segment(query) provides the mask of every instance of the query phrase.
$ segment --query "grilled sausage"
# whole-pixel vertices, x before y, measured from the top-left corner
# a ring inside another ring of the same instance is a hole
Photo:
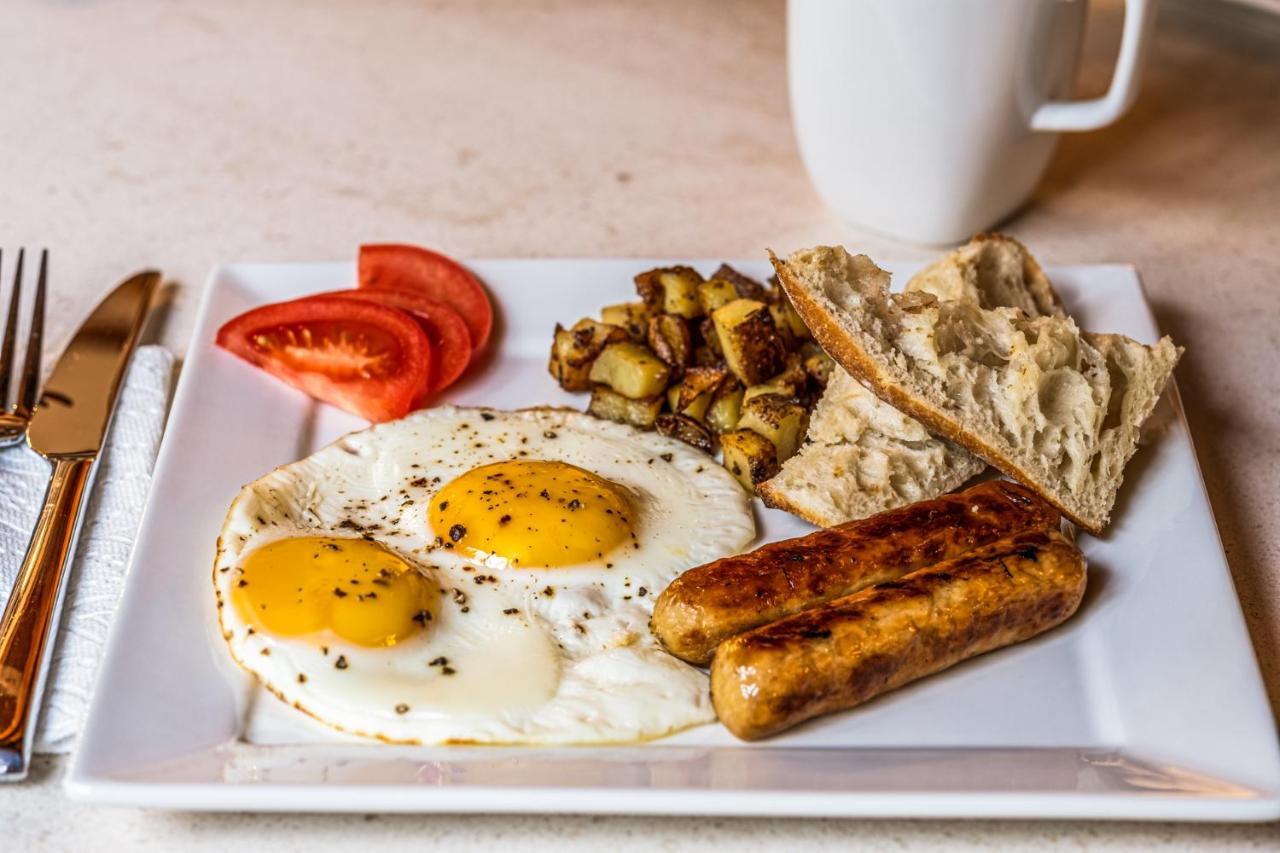
[[[754,739],[774,734],[815,716],[850,708],[878,695],[982,653],[1027,639],[1065,621],[1078,607],[1086,584],[1084,555],[1058,532],[1027,532],[806,611],[727,640],[717,648],[711,670],[711,698],[721,722],[739,738]]]
[[[1055,509],[1019,483],[1000,480],[982,483],[964,491],[905,506],[794,539],[767,544],[749,553],[732,556],[686,571],[666,588],[655,603],[650,629],[668,651],[691,664],[706,665],[717,645],[728,637],[923,567],[1026,529],[1057,529],[1061,518]]]

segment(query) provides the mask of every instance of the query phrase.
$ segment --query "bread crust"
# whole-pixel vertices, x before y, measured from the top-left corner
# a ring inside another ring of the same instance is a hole
[[[1001,540],[983,548],[800,613],[730,639],[717,649],[711,669],[711,698],[720,720],[735,736],[751,740],[775,734],[813,717],[853,707],[874,697],[977,655],[1027,639],[1066,621],[1079,606],[1087,582],[1083,554],[1056,531],[1032,531]]]
[[[685,572],[668,586],[656,600],[650,630],[668,651],[687,662],[705,666],[719,643],[735,635],[925,566],[966,552],[1019,531],[1057,529],[1061,523],[1058,513],[1024,486],[1008,481],[994,479],[961,492],[898,508],[794,539],[769,543],[749,553],[723,558]]]

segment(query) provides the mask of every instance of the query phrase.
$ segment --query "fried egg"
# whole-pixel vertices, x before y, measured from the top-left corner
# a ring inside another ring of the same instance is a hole
[[[658,737],[714,719],[705,674],[662,651],[647,629],[654,597],[686,568],[740,551],[756,536],[748,497],[728,472],[703,453],[672,439],[565,410],[496,411],[442,406],[350,435],[302,460],[279,468],[242,489],[229,510],[219,541],[213,576],[221,632],[234,659],[280,699],[337,729],[397,743],[613,743]]]

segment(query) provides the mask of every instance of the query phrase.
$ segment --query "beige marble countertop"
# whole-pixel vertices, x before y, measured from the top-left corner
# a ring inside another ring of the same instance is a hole
[[[185,347],[201,285],[213,264],[236,259],[302,260],[349,257],[362,240],[394,239],[442,247],[459,256],[759,255],[763,249],[839,241],[884,259],[923,259],[934,251],[895,243],[844,226],[823,209],[801,169],[787,118],[782,0],[743,2],[446,2],[319,0],[153,0],[6,0],[0,32],[0,241],[6,247],[48,245],[53,251],[52,348],[56,350],[109,282],[144,264],[162,267],[173,282],[159,338],[180,352]],[[1131,261],[1141,270],[1161,325],[1189,350],[1177,375],[1230,562],[1275,708],[1280,699],[1280,21],[1203,0],[1183,0],[1161,12],[1144,92],[1130,115],[1111,129],[1065,139],[1033,204],[1005,226],[1049,262]],[[1277,827],[1032,823],[788,821],[596,818],[183,815],[89,808],[66,802],[58,783],[64,761],[43,758],[32,783],[0,791],[5,849],[328,850],[359,842],[370,849],[673,850],[705,844],[741,850],[846,849],[1276,849]],[[1087,57],[1081,90],[1098,89],[1114,48],[1115,0],[1105,0]]]

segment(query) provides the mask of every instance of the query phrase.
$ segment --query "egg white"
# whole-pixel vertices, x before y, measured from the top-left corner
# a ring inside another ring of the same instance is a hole
[[[283,466],[245,487],[232,504],[220,537],[213,575],[221,630],[233,657],[282,700],[338,729],[397,743],[611,743],[657,737],[714,719],[705,673],[662,652],[647,628],[654,598],[682,570],[742,550],[756,535],[749,499],[734,479],[708,456],[673,439],[566,410],[540,409],[517,411],[440,407],[346,436],[305,459]],[[510,570],[474,565],[440,544],[426,511],[434,493],[471,468],[509,459],[552,460],[574,464],[627,488],[632,494],[638,547],[625,543],[598,561],[567,568]],[[362,648],[329,634],[287,639],[252,630],[230,602],[238,566],[248,553],[277,539],[295,536],[366,537],[384,544],[434,579],[444,591],[441,610],[426,630],[389,649]],[[451,674],[430,663],[447,658]]]

